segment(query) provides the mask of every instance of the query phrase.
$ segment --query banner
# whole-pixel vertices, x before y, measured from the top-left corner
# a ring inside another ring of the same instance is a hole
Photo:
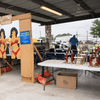
[[[12,22],[12,15],[10,15],[12,14],[0,17],[0,24],[3,25],[11,24]]]

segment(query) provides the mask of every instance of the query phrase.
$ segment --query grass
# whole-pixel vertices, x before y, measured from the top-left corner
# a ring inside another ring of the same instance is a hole
[[[90,48],[96,47],[98,46],[90,46]],[[100,47],[100,46],[99,45],[99,47]]]

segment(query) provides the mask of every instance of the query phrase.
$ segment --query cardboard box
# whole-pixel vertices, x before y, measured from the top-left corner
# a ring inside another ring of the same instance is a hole
[[[57,87],[65,88],[74,89],[78,88],[77,87],[78,79],[78,74],[74,74],[66,73],[59,73],[57,76],[57,81],[56,79],[57,83],[56,81],[57,85],[56,83]]]

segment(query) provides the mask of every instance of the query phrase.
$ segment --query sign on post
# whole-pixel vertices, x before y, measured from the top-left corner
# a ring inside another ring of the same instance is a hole
[[[12,22],[12,15],[10,15],[12,14],[0,17],[0,24],[3,25],[11,24]]]
[[[31,43],[30,36],[30,31],[22,31],[20,34],[20,43],[23,44],[30,44]]]

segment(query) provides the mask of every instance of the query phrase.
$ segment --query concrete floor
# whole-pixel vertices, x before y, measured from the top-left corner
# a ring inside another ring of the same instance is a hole
[[[0,100],[100,100],[100,77],[95,77],[94,79],[92,74],[89,74],[85,76],[84,73],[83,73],[81,77],[78,77],[78,88],[76,90],[72,89],[58,88],[52,82],[50,85],[46,86],[46,90],[44,92],[43,90],[43,86],[41,84],[35,83],[36,84],[21,82],[21,80],[20,69],[17,70],[16,67],[13,71],[3,74],[2,75],[0,78]],[[79,74],[83,71],[70,70],[66,70],[66,72],[79,73]],[[36,68],[35,71],[36,73],[41,71],[41,68]],[[65,72],[64,70],[63,72]]]

